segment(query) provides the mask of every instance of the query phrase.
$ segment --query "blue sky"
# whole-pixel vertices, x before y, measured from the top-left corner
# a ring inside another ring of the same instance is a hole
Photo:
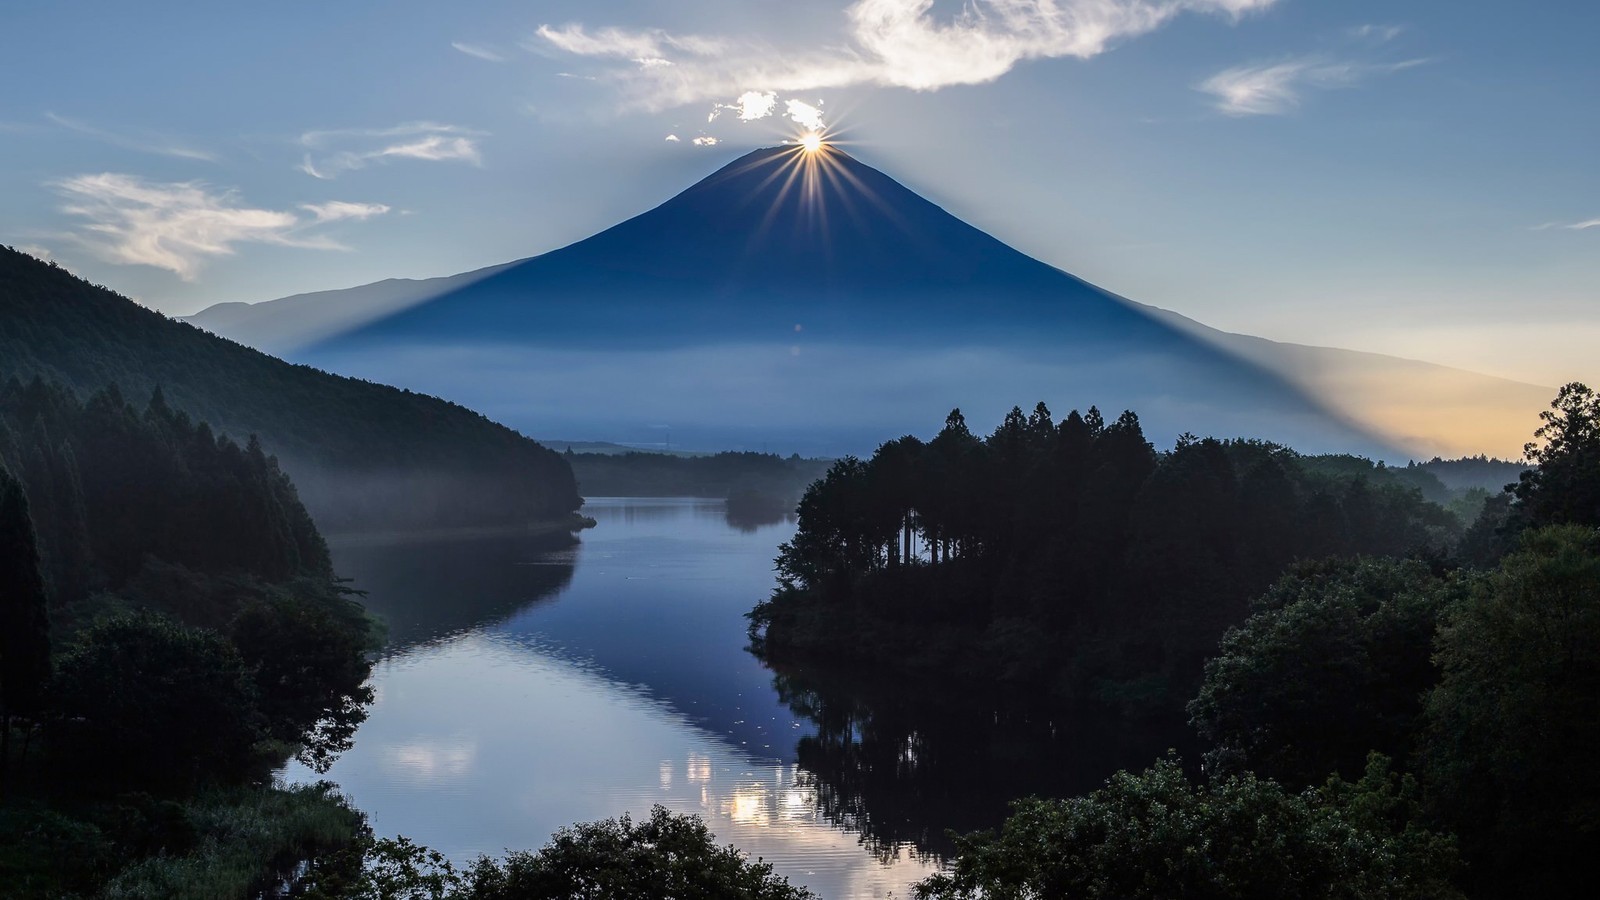
[[[255,300],[376,280],[449,274],[539,253],[583,237],[660,202],[743,151],[792,137],[810,108],[854,154],[1014,246],[1124,295],[1236,332],[1418,357],[1549,385],[1575,378],[1600,381],[1600,121],[1600,4],[1585,2],[1290,0],[825,0],[584,0],[580,2],[100,3],[11,1],[0,15],[0,192],[0,241],[40,253],[174,315],[226,300]]]

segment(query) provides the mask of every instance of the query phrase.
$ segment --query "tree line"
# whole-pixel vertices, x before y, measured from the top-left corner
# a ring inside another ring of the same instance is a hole
[[[1356,541],[1328,552],[1297,551],[1210,650],[1185,712],[1205,751],[1197,769],[1171,757],[1142,772],[1120,772],[1099,789],[1070,799],[1020,799],[1003,828],[958,839],[949,869],[918,886],[917,896],[940,900],[989,896],[1118,898],[1203,897],[1423,898],[1587,895],[1588,861],[1600,824],[1600,783],[1588,758],[1600,737],[1600,398],[1580,383],[1563,387],[1525,453],[1534,466],[1487,504],[1467,529],[1443,527],[1437,513],[1421,512],[1389,537],[1423,526],[1382,551]],[[918,552],[901,531],[897,563],[884,541],[850,558],[850,542],[835,530],[830,566],[788,575],[783,602],[871,605],[875,573],[972,565],[985,535]],[[1193,525],[1201,513],[1171,498],[1204,496],[1194,490],[1161,493],[1171,518]],[[919,729],[916,759],[941,756]],[[1062,655],[1081,652],[1082,643],[1049,635]],[[1150,554],[1121,556],[1129,580]],[[1185,439],[1155,467],[1204,442]],[[837,561],[867,560],[851,581]],[[1306,499],[1306,481],[1290,478],[1299,490],[1277,496]],[[1344,541],[1362,528],[1346,511]],[[1148,482],[1134,497],[1134,509],[1150,501]],[[1172,470],[1177,481],[1193,479],[1194,468]],[[1305,534],[1292,530],[1281,537],[1293,547]],[[802,533],[817,523],[802,506]],[[1180,571],[1206,572],[1180,558]]]
[[[254,438],[242,446],[169,406],[159,389],[137,410],[112,386],[81,402],[70,389],[36,380],[0,384],[0,848],[0,881],[18,896],[56,896],[114,885],[129,872],[175,871],[207,852],[227,857],[213,868],[237,894],[305,854],[356,839],[362,817],[325,789],[272,791],[269,774],[291,755],[322,769],[349,743],[371,697],[366,683],[379,631],[333,574],[327,548],[287,476]],[[274,809],[270,838],[226,823],[232,817],[258,815]]]
[[[571,471],[560,455],[466,407],[422,394],[291,364],[175,320],[24,253],[0,247],[0,379],[41,377],[85,396],[111,385],[140,401],[160,386],[169,405],[242,443],[253,433],[294,477],[305,502],[325,531],[530,524],[568,525],[581,502]]]
[[[1247,616],[1250,602],[1294,559],[1359,554],[1444,556],[1463,528],[1456,516],[1422,498],[1421,491],[1366,460],[1346,459],[1336,466],[1271,443],[1182,436],[1172,450],[1158,453],[1146,439],[1134,412],[1107,423],[1095,408],[1055,421],[1041,403],[1029,416],[1014,408],[987,438],[972,434],[958,409],[930,442],[909,436],[884,444],[867,460],[844,458],[808,489],[799,506],[799,531],[779,552],[777,590],[750,614],[758,649],[772,657],[798,653],[848,657],[922,671],[939,671],[1046,691],[1062,699],[1106,703],[1134,713],[1175,714],[1197,685],[1203,663],[1226,628]]]

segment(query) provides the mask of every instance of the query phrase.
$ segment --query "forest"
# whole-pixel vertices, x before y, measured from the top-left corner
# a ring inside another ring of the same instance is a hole
[[[1029,416],[1014,408],[991,436],[974,436],[957,410],[930,442],[908,436],[882,445],[869,460],[843,459],[807,491],[799,506],[800,530],[779,552],[779,589],[751,613],[760,651],[775,660],[798,654],[820,654],[1039,690],[1067,701],[1093,701],[1136,715],[1179,716],[1223,630],[1247,616],[1250,604],[1293,560],[1355,555],[1448,556],[1464,528],[1459,518],[1423,497],[1412,470],[1390,470],[1356,458],[1305,457],[1269,442],[1183,437],[1167,453],[1154,450],[1131,411],[1108,423],[1095,408],[1054,421],[1042,403]]]
[[[348,746],[372,696],[365,682],[382,632],[333,574],[326,546],[287,476],[253,437],[243,446],[169,406],[158,389],[138,408],[112,386],[83,401],[62,385],[12,380],[0,387],[0,878],[8,896],[178,896],[244,896],[305,859],[353,841],[363,832],[364,819],[325,786],[273,789],[269,774],[291,755],[320,770]]]
[[[680,455],[652,452],[602,453],[567,452],[563,455],[573,468],[580,490],[586,496],[643,496],[728,498],[743,495],[769,496],[790,510],[808,485],[824,473],[830,461],[752,452],[725,452],[702,455]]]
[[[0,245],[0,380],[44,378],[85,396],[114,384],[127,397],[146,398],[159,386],[168,404],[241,443],[253,434],[294,478],[305,504],[324,531],[495,526],[570,528],[581,501],[570,468],[556,453],[478,413],[434,397],[290,364],[172,319],[24,253]]]
[[[1183,717],[1201,749],[1198,760],[1170,756],[1067,799],[1019,798],[1002,829],[954,838],[950,868],[917,887],[926,900],[1005,896],[1113,898],[1216,897],[1420,898],[1588,895],[1587,850],[1600,835],[1600,783],[1587,759],[1600,736],[1600,397],[1577,382],[1562,388],[1525,451],[1532,465],[1466,523],[1404,483],[1340,460],[1335,467],[1270,445],[1183,437],[1170,452],[1153,452],[1131,412],[1106,425],[1093,410],[1053,423],[1042,405],[1029,418],[1015,410],[991,437],[976,438],[954,412],[935,440],[886,443],[869,461],[843,460],[805,494],[797,537],[781,550],[779,587],[752,615],[757,649],[780,662],[780,690],[823,727],[816,740],[827,792],[866,817],[873,785],[884,777],[923,780],[958,761],[937,732],[898,724],[896,709],[829,700],[827,689],[782,672],[807,660],[849,660],[925,677],[940,663],[999,692],[1043,694],[1143,722]],[[864,822],[864,833],[893,840],[894,821]]]

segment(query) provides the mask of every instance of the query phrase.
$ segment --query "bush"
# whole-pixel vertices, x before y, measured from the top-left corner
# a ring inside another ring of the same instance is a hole
[[[48,727],[49,744],[70,773],[85,773],[114,785],[141,786],[178,790],[209,781],[236,781],[250,773],[254,746],[264,735],[256,690],[242,658],[228,641],[214,633],[187,628],[155,614],[141,613],[101,622],[84,631],[78,644],[62,658],[52,683],[55,714]]]
[[[213,900],[249,897],[282,881],[298,863],[355,843],[365,831],[365,818],[327,783],[274,790],[231,789],[203,795],[191,803],[187,814],[199,840],[189,853],[148,857],[121,872],[105,886],[101,894],[107,900],[158,898],[165,900]]]
[[[915,889],[922,900],[1070,898],[1077,900],[1138,900],[1258,898],[1349,900],[1460,897],[1448,881],[1457,864],[1452,841],[1409,824],[1416,791],[1413,781],[1390,775],[1387,760],[1374,754],[1364,778],[1352,785],[1335,779],[1326,786],[1295,795],[1272,781],[1245,774],[1193,785],[1175,760],[1167,758],[1141,774],[1117,773],[1103,789],[1073,800],[1020,800],[999,834],[978,834],[962,839],[952,871],[931,877]]]
[[[1207,770],[1215,774],[1248,770],[1298,788],[1321,782],[1331,772],[1357,778],[1369,751],[1377,750],[1397,759],[1410,758],[1419,731],[1423,697],[1438,677],[1430,661],[1434,631],[1445,603],[1461,591],[1462,582],[1434,576],[1422,563],[1382,559],[1363,559],[1308,564],[1281,579],[1257,603],[1253,616],[1226,634],[1215,656],[1206,663],[1204,684],[1188,708],[1192,723],[1212,748],[1206,755]]]
[[[714,836],[697,816],[677,815],[657,805],[648,820],[636,823],[628,816],[568,827],[556,833],[549,844],[538,852],[513,852],[500,862],[484,856],[463,872],[437,853],[403,838],[372,841],[366,850],[363,870],[356,884],[307,884],[308,897],[346,897],[368,900],[652,900],[669,897],[702,900],[815,900],[815,895],[773,874],[770,863],[751,861],[733,846],[717,847]]]
[[[1425,764],[1432,808],[1462,834],[1469,857],[1485,878],[1526,895],[1561,895],[1590,879],[1589,858],[1600,837],[1600,775],[1591,758],[1600,740],[1600,530],[1565,524],[1524,533],[1521,546],[1470,597],[1450,608],[1440,632],[1436,658],[1442,674],[1426,705],[1428,728]]]

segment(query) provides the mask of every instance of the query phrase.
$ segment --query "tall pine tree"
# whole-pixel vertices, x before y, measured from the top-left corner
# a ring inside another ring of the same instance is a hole
[[[36,712],[50,668],[47,602],[34,532],[22,486],[4,466],[0,464],[0,778],[9,762],[12,718],[16,716],[30,717]]]

